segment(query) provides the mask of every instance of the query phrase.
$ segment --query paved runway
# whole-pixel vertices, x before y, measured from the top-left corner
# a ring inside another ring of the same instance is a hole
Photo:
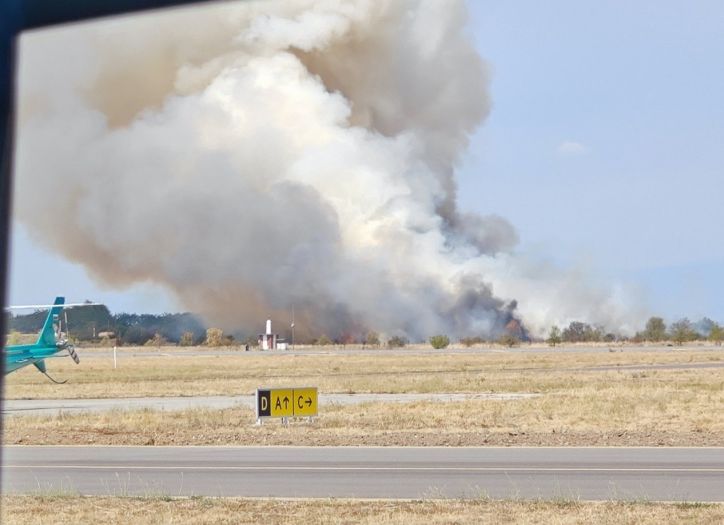
[[[138,410],[147,409],[171,411],[198,408],[222,409],[240,406],[254,408],[254,395],[243,395],[239,396],[197,396],[79,399],[58,399],[40,400],[24,399],[3,401],[3,415],[56,415],[63,413],[95,412],[111,410]],[[321,407],[333,405],[352,405],[370,402],[405,403],[424,401],[449,402],[471,400],[509,400],[522,399],[539,396],[541,394],[527,393],[478,393],[474,394],[456,393],[403,393],[399,394],[387,393],[370,393],[366,394],[319,394],[319,402]]]
[[[219,356],[246,356],[251,357],[289,355],[303,356],[312,355],[404,356],[423,355],[471,355],[496,353],[513,354],[524,354],[553,353],[560,354],[621,352],[630,353],[655,352],[676,353],[686,349],[704,352],[724,352],[723,347],[709,344],[697,346],[674,347],[666,345],[648,346],[621,346],[614,344],[607,346],[567,345],[563,344],[552,348],[546,345],[524,345],[512,348],[492,347],[461,347],[456,345],[443,349],[434,349],[426,345],[409,346],[402,348],[361,348],[353,346],[343,347],[336,346],[318,347],[299,347],[294,350],[259,351],[258,349],[246,352],[241,348],[223,348],[186,349],[182,347],[171,347],[167,350],[162,348],[158,350],[144,347],[123,347],[116,349],[119,359],[125,357],[160,357]],[[113,351],[109,349],[89,348],[80,348],[81,357],[86,352],[88,356],[113,358]]]
[[[71,491],[84,494],[137,495],[168,495],[402,498],[446,497],[543,498],[578,498],[586,500],[609,500],[724,501],[724,448],[378,448],[356,447],[25,447],[9,446],[3,450],[3,490],[8,493]]]

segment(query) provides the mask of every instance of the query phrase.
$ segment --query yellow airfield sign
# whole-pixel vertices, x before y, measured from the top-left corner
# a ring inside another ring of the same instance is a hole
[[[290,417],[294,415],[294,406],[293,399],[294,395],[292,389],[275,389],[270,391],[271,394],[270,399],[270,403],[271,417]]]
[[[317,416],[317,388],[296,388],[293,390],[294,408],[294,416]]]
[[[302,388],[258,388],[256,392],[256,411],[257,419],[272,417],[312,417],[318,415],[318,393],[316,387],[306,387]]]

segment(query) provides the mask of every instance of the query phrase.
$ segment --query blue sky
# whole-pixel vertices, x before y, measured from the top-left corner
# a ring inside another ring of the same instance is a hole
[[[724,321],[724,243],[720,242],[724,213],[722,194],[724,187],[724,41],[724,4],[717,2],[527,2],[471,1],[472,28],[478,49],[491,65],[493,109],[487,123],[476,133],[460,173],[460,203],[464,208],[495,212],[509,219],[519,229],[522,250],[568,265],[583,261],[600,278],[622,281],[640,288],[651,311],[672,318],[708,315]]]
[[[506,217],[520,232],[520,251],[565,266],[584,264],[599,282],[624,282],[641,291],[651,313],[674,319],[685,316],[695,319],[705,315],[724,322],[724,245],[720,229],[724,222],[724,72],[724,37],[724,3],[712,1],[685,2],[623,1],[594,2],[566,1],[536,2],[470,1],[472,36],[491,69],[493,109],[487,121],[472,138],[470,148],[458,171],[461,208]],[[174,311],[173,302],[158,288],[144,284],[123,292],[99,289],[82,270],[36,247],[23,231],[15,229],[10,292],[11,305],[50,301],[60,285],[70,300],[91,299],[106,302],[113,311]]]

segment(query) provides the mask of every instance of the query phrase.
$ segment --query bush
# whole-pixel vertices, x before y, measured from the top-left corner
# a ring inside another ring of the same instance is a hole
[[[379,346],[380,344],[380,340],[379,336],[376,332],[372,331],[367,334],[365,341],[365,344],[371,346]]]
[[[332,344],[332,340],[325,334],[324,334],[319,337],[315,343],[316,345],[321,346],[325,346],[330,345]]]
[[[434,349],[443,349],[447,347],[450,343],[449,338],[445,335],[437,335],[430,337],[429,341],[431,345]]]
[[[259,342],[258,338],[252,335],[250,335],[244,339],[242,343],[244,346],[255,347],[259,346]]]
[[[460,339],[460,343],[469,348],[476,344],[482,344],[486,342],[483,338],[479,336],[474,336],[476,337],[469,337]]]
[[[13,330],[6,335],[6,344],[9,345],[16,345],[21,344],[22,340],[21,334],[17,331]]]
[[[193,332],[187,331],[185,331],[181,336],[179,341],[179,345],[183,347],[193,346],[194,344],[194,336]]]
[[[147,340],[144,344],[144,346],[152,346],[159,347],[163,346],[167,344],[167,340],[159,333],[155,333],[153,337]]]
[[[498,340],[499,344],[510,348],[519,344],[519,339],[513,335],[510,334],[506,334],[501,336]]]
[[[219,328],[208,328],[206,331],[206,336],[205,345],[211,347],[218,347],[223,345],[224,341],[223,330]]]
[[[389,339],[387,344],[389,348],[399,348],[403,347],[407,344],[407,340],[404,338],[397,336],[395,336]]]
[[[147,328],[140,326],[135,325],[129,327],[125,332],[121,338],[124,343],[131,345],[141,345],[145,344],[148,340],[154,338],[154,333],[149,331]]]

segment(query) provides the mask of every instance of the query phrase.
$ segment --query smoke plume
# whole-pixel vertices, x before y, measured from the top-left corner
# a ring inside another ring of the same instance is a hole
[[[467,34],[465,5],[462,1],[418,0],[271,0],[235,3],[57,29],[23,37],[15,212],[37,241],[85,267],[98,282],[117,288],[149,280],[171,289],[181,304],[223,328],[257,331],[268,316],[285,325],[293,306],[299,335],[359,336],[369,329],[419,340],[437,332],[453,336],[498,335],[516,318],[539,333],[551,323],[579,319],[621,326],[621,297],[586,287],[579,275],[531,263],[516,255],[517,233],[504,218],[460,212],[456,206],[455,169],[470,135],[489,113],[488,72]]]

